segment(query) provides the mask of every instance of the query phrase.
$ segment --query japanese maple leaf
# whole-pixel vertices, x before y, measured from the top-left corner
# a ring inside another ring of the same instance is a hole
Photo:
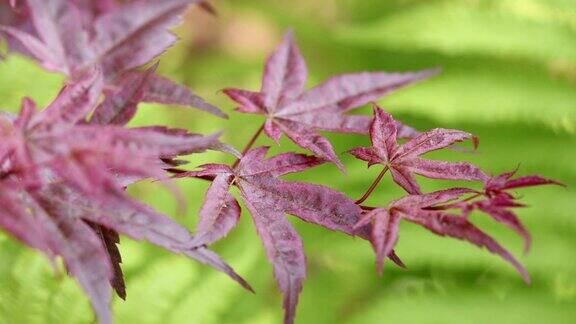
[[[463,214],[466,218],[473,210],[478,210],[485,213],[498,222],[505,225],[519,234],[524,240],[524,251],[526,254],[529,250],[531,245],[531,236],[517,215],[513,212],[513,208],[526,207],[526,205],[516,202],[503,195],[493,197],[470,202],[465,202],[455,205],[455,207],[459,207],[463,210]]]
[[[176,41],[176,37],[168,30],[180,21],[180,17],[189,4],[198,3],[194,0],[181,0],[133,1],[123,4],[118,4],[113,1],[104,1],[98,2],[82,0],[69,1],[63,0],[27,0],[25,9],[28,15],[14,13],[19,20],[9,16],[1,20],[9,25],[0,28],[12,40],[16,39],[20,43],[14,48],[33,57],[49,70],[61,72],[74,80],[88,69],[98,68],[103,71],[105,83],[114,90],[124,88],[135,78],[133,69],[148,63],[161,54]],[[148,81],[142,101],[195,107],[222,117],[227,117],[219,109],[207,103],[188,89],[167,79],[152,75]],[[24,46],[25,51],[19,50],[20,46]],[[130,71],[130,75],[123,75]]]
[[[473,200],[473,199],[446,205],[443,209],[455,208],[459,208],[463,211],[463,216],[467,217],[473,211],[478,210],[488,215],[496,221],[503,224],[516,232],[523,237],[525,243],[524,248],[525,254],[529,251],[531,244],[531,235],[514,212],[514,208],[521,208],[527,206],[517,201],[519,200],[507,191],[511,189],[533,186],[550,184],[563,185],[561,182],[535,175],[520,177],[516,179],[511,179],[518,170],[514,170],[497,176],[486,179],[484,189],[484,198]],[[473,198],[481,195],[476,194]]]
[[[137,71],[127,72],[115,81],[115,85],[105,89],[106,97],[104,101],[96,107],[89,123],[124,125],[128,123],[135,115],[139,104],[143,102],[150,102],[197,107],[203,110],[213,113],[222,117],[227,117],[220,110],[209,104],[199,97],[190,92],[186,87],[173,83],[173,82],[154,73],[157,67],[157,63],[150,68],[143,72]]]
[[[513,170],[490,178],[487,178],[484,185],[485,193],[488,197],[501,196],[505,196],[512,199],[513,197],[508,191],[508,190],[534,186],[553,184],[563,186],[563,184],[555,180],[549,179],[536,175],[523,176],[515,179],[511,178],[516,174],[517,170]]]
[[[368,165],[381,164],[390,171],[395,182],[411,194],[420,194],[421,190],[413,174],[418,174],[429,178],[474,181],[483,181],[488,178],[482,170],[472,164],[464,162],[452,162],[428,160],[420,157],[422,154],[448,147],[455,143],[469,139],[473,140],[475,148],[478,140],[471,134],[457,130],[437,128],[418,135],[400,146],[397,141],[398,135],[397,124],[391,116],[375,105],[374,110],[374,118],[370,128],[370,136],[373,147],[362,147],[353,149],[349,152],[357,158],[368,162]]]
[[[295,42],[292,32],[288,32],[283,42],[270,57],[266,63],[260,92],[255,92],[231,88],[225,89],[224,93],[239,104],[238,112],[266,115],[264,132],[277,142],[284,133],[296,144],[311,151],[319,157],[335,163],[343,170],[343,167],[336,155],[332,146],[328,140],[320,135],[317,131],[322,130],[337,132],[366,134],[371,120],[368,116],[344,115],[349,111],[390,93],[402,87],[437,74],[439,70],[428,70],[412,73],[400,73],[368,72],[342,75],[331,78],[325,82],[309,90],[303,91],[307,78],[307,66]],[[414,130],[399,124],[400,136],[411,136],[415,134]]]
[[[15,37],[19,38],[42,64],[48,68],[72,76],[88,67],[92,67],[99,64],[107,76],[139,66],[148,62],[174,43],[176,37],[167,30],[177,23],[186,6],[197,1],[191,0],[132,1],[126,4],[114,6],[114,10],[96,11],[93,3],[89,1],[41,0],[26,0],[37,35],[33,35],[10,27],[5,27],[4,31]],[[89,27],[82,18],[90,13],[93,20]]]
[[[181,253],[224,272],[248,289],[248,284],[214,253],[195,243],[196,239],[185,229],[169,218],[132,199],[124,190],[127,183],[148,178],[159,179],[169,184],[162,160],[210,149],[222,149],[216,135],[206,137],[163,127],[126,128],[119,125],[86,124],[86,119],[99,101],[103,86],[101,73],[94,69],[76,82],[69,83],[46,109],[38,111],[34,102],[25,98],[19,116],[0,115],[0,201],[2,205],[0,212],[0,227],[29,246],[39,249],[51,257],[62,256],[70,274],[76,278],[89,297],[101,323],[110,323],[110,308],[111,289],[108,280],[122,298],[126,294],[119,264],[121,260],[116,245],[119,233],[141,240],[146,240],[175,253]]]
[[[225,236],[236,224],[240,215],[240,207],[229,191],[232,185],[237,187],[252,217],[269,259],[273,265],[276,279],[281,290],[284,294],[285,323],[293,323],[296,307],[306,272],[305,258],[301,239],[284,214],[291,214],[305,221],[333,230],[352,235],[356,234],[353,225],[357,223],[361,215],[361,208],[343,194],[324,186],[298,182],[288,182],[278,178],[283,175],[304,170],[326,162],[318,157],[292,153],[281,154],[266,160],[267,146],[249,151],[233,169],[226,165],[216,164],[203,165],[201,171],[192,171],[178,175],[178,177],[197,177],[213,180],[200,213],[200,219],[196,236],[196,245],[203,246],[209,244]],[[360,234],[367,238],[370,232],[362,230]],[[394,254],[390,251],[390,257],[398,261]]]
[[[101,235],[112,235],[106,242],[117,240],[116,231],[137,240],[145,240],[175,253],[183,254],[226,273],[245,287],[251,290],[250,286],[213,252],[203,247],[194,246],[194,237],[184,228],[169,218],[152,210],[148,207],[130,199],[127,195],[122,199],[100,201],[91,198],[87,199],[77,192],[60,183],[52,184],[41,190],[28,191],[11,178],[0,180],[0,201],[3,207],[0,211],[0,228],[26,244],[42,251],[52,258],[57,255],[62,257],[70,274],[75,277],[90,298],[93,307],[101,323],[111,323],[110,307],[111,287],[106,284],[109,280],[121,297],[125,296],[121,272],[115,263],[120,262],[120,257],[116,250],[102,243]]]
[[[474,193],[473,190],[462,188],[453,188],[420,195],[410,195],[389,204],[387,208],[381,208],[370,211],[361,219],[357,226],[363,226],[373,222],[371,240],[377,255],[377,266],[380,272],[382,268],[383,257],[393,249],[398,239],[399,224],[402,219],[419,225],[438,235],[451,237],[466,241],[478,246],[485,248],[491,252],[498,255],[511,264],[519,273],[526,282],[530,282],[530,277],[522,265],[504,248],[494,239],[470,222],[468,217],[455,215],[443,209],[435,209],[435,205],[440,205],[470,193]]]
[[[130,175],[143,174],[160,176],[163,172],[160,158],[192,153],[221,145],[216,139],[217,136],[203,137],[198,135],[171,131],[161,128],[141,128],[129,129],[119,126],[103,125],[89,125],[82,122],[94,108],[101,94],[102,86],[100,75],[96,72],[87,75],[79,82],[68,85],[53,102],[43,111],[37,113],[34,103],[25,99],[21,114],[13,123],[5,125],[5,139],[0,145],[0,152],[4,152],[4,157],[10,154],[14,166],[20,168],[21,174],[32,180],[39,180],[34,175],[35,170],[41,167],[48,167],[57,175],[67,179],[79,189],[94,193],[98,189],[100,194],[106,194],[107,190],[97,184],[109,183],[106,176],[109,168]]]

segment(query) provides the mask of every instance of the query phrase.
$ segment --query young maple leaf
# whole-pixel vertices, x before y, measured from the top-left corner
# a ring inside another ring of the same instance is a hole
[[[198,246],[207,245],[225,236],[236,224],[240,215],[240,207],[229,191],[232,185],[238,187],[241,195],[251,215],[268,256],[274,267],[274,273],[280,289],[284,294],[285,323],[293,323],[296,307],[306,272],[305,258],[301,239],[284,214],[291,214],[305,221],[333,230],[352,235],[358,234],[352,226],[358,222],[361,215],[361,208],[343,194],[324,186],[298,182],[289,182],[277,178],[285,174],[302,171],[325,162],[325,160],[316,157],[293,153],[284,153],[265,160],[268,147],[261,147],[248,152],[233,169],[226,165],[216,164],[203,165],[201,171],[191,171],[177,175],[177,177],[195,177],[213,180],[200,213],[200,220],[196,237]],[[360,232],[367,239],[369,231]],[[390,257],[399,262],[391,250]]]
[[[450,214],[444,208],[436,209],[435,206],[443,204],[475,191],[463,188],[453,188],[420,195],[410,195],[389,204],[387,208],[376,209],[369,212],[361,219],[357,226],[364,226],[373,221],[371,241],[377,254],[377,267],[380,272],[382,268],[383,256],[394,248],[398,238],[399,223],[401,219],[417,224],[440,236],[447,236],[463,240],[487,249],[491,252],[498,255],[514,266],[525,281],[530,283],[530,277],[522,265],[504,248],[500,244],[469,221],[467,217]]]
[[[474,181],[484,181],[488,178],[482,170],[472,164],[464,162],[451,162],[430,160],[419,158],[422,154],[444,148],[467,139],[472,139],[476,148],[478,140],[471,134],[457,130],[437,128],[418,135],[400,146],[397,141],[398,135],[397,124],[391,116],[375,105],[374,110],[374,118],[370,128],[372,147],[362,147],[353,149],[349,152],[357,158],[368,162],[368,166],[376,164],[381,164],[390,171],[395,182],[411,194],[421,194],[420,188],[413,174],[418,174],[429,178]]]
[[[98,68],[102,70],[106,85],[114,90],[127,88],[126,85],[132,83],[139,73],[131,70],[148,63],[161,54],[176,41],[176,37],[168,30],[179,22],[181,16],[189,4],[200,3],[196,0],[167,0],[145,1],[141,0],[118,4],[113,1],[102,1],[97,3],[85,0],[68,1],[64,0],[26,0],[26,15],[17,13],[0,20],[0,31],[7,35],[12,48],[36,59],[48,70],[60,72],[74,80],[88,69]],[[207,103],[188,89],[167,79],[152,75],[148,79],[141,101],[194,107],[222,117],[227,117],[219,109]],[[14,40],[20,43],[13,47]],[[19,50],[24,45],[25,51]],[[130,75],[123,75],[130,71]]]
[[[284,133],[296,144],[311,151],[319,157],[335,163],[343,170],[343,166],[337,157],[330,142],[319,134],[317,130],[348,133],[367,133],[370,122],[369,116],[344,115],[349,111],[390,93],[402,87],[437,74],[437,69],[411,73],[368,72],[342,75],[334,77],[307,91],[303,91],[307,78],[307,69],[306,64],[290,30],[285,37],[283,42],[270,57],[266,63],[260,92],[254,92],[232,88],[224,89],[224,93],[239,104],[238,112],[266,115],[264,132],[277,142]],[[400,136],[412,136],[416,133],[413,129],[399,124]]]

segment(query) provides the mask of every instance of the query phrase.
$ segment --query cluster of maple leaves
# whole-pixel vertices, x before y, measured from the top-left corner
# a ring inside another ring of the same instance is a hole
[[[242,153],[218,141],[219,134],[204,136],[162,126],[127,128],[142,101],[194,107],[221,117],[226,115],[181,85],[155,74],[157,63],[144,70],[138,68],[153,61],[177,40],[170,31],[191,3],[212,10],[205,1],[183,0],[138,0],[117,2],[113,0],[29,0],[21,1],[0,1],[0,31],[11,51],[34,59],[47,69],[67,75],[67,82],[54,101],[40,111],[29,97],[22,100],[20,114],[0,113],[0,228],[22,242],[45,253],[49,258],[61,257],[70,273],[87,293],[100,323],[112,323],[110,304],[113,288],[122,299],[126,297],[119,250],[119,234],[150,242],[171,252],[182,254],[225,273],[249,290],[253,289],[208,247],[223,238],[238,224],[242,208],[231,190],[235,186],[251,216],[284,295],[285,323],[292,323],[306,274],[306,264],[302,240],[286,217],[286,213],[324,228],[369,240],[376,254],[378,272],[386,256],[400,266],[405,266],[395,252],[400,220],[417,223],[435,234],[457,238],[485,248],[512,264],[527,282],[530,278],[521,264],[501,245],[469,221],[470,212],[481,211],[523,236],[529,249],[531,237],[513,210],[524,206],[509,190],[529,186],[560,183],[537,176],[514,177],[515,171],[492,177],[471,163],[428,160],[420,157],[425,153],[450,147],[467,139],[478,145],[475,136],[459,130],[441,129],[419,132],[401,123],[375,105],[374,116],[346,115],[348,111],[379,99],[400,88],[439,73],[435,69],[412,73],[366,72],[336,76],[306,91],[307,67],[290,31],[266,63],[260,92],[228,88],[223,92],[239,105],[238,112],[264,115],[266,119]],[[320,130],[343,133],[370,134],[372,146],[351,149],[349,153],[371,165],[382,165],[382,171],[363,197],[356,201],[327,186],[282,180],[281,176],[330,162],[345,170],[329,141],[320,134]],[[194,235],[171,219],[125,194],[126,186],[147,178],[163,182],[182,200],[173,183],[174,178],[199,178],[211,181]],[[387,171],[407,195],[382,207],[362,206]],[[237,156],[234,165],[208,164],[191,171],[182,170],[180,156],[216,149]],[[262,131],[277,143],[283,134],[314,156],[290,152],[266,158],[268,147],[251,148]],[[483,184],[483,190],[454,188],[423,194],[414,175],[437,179],[464,180]]]

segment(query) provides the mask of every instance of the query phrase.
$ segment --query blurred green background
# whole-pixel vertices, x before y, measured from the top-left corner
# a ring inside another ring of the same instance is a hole
[[[310,86],[333,74],[364,70],[415,70],[441,65],[443,74],[390,96],[379,102],[401,120],[421,130],[437,127],[462,129],[477,134],[482,141],[478,153],[443,152],[431,156],[451,160],[469,160],[496,174],[520,166],[520,174],[536,173],[563,181],[569,188],[549,187],[523,190],[521,194],[530,207],[518,212],[534,236],[534,248],[527,256],[521,256],[522,239],[481,215],[474,215],[474,221],[497,238],[522,260],[533,277],[532,285],[525,285],[510,266],[488,252],[452,239],[439,238],[411,224],[403,224],[397,251],[410,268],[406,271],[387,264],[383,277],[375,275],[373,254],[367,242],[326,231],[292,218],[304,239],[309,271],[297,315],[297,323],[576,323],[576,0],[291,0],[214,0],[218,18],[192,8],[177,31],[183,40],[161,58],[161,73],[183,82],[231,115],[228,122],[197,111],[148,105],[142,108],[134,125],[166,124],[204,133],[225,129],[224,140],[241,149],[262,122],[261,117],[232,113],[234,105],[217,90],[232,86],[258,90],[264,57],[277,45],[288,26],[294,28],[311,73]],[[151,245],[123,239],[121,245],[128,288],[128,301],[114,300],[116,323],[278,323],[282,320],[281,298],[248,214],[244,213],[239,228],[214,248],[254,285],[257,295],[248,294],[223,275],[180,256],[171,255]],[[0,323],[93,323],[88,301],[73,280],[54,272],[46,258],[0,234]],[[0,108],[16,111],[22,96],[29,95],[44,104],[57,94],[63,78],[47,73],[23,57],[11,56],[0,63]],[[342,153],[348,149],[369,143],[363,136],[327,134],[349,171],[342,176],[335,167],[327,164],[291,178],[331,185],[353,197],[360,196],[378,172]],[[191,202],[186,215],[175,216],[174,199],[159,185],[147,183],[137,185],[130,192],[193,229],[207,183],[187,179],[178,183]],[[381,206],[402,194],[387,177],[367,203]],[[232,158],[218,152],[191,156],[192,167],[209,161],[232,162]],[[440,181],[422,181],[425,191],[447,187],[451,183]],[[281,141],[282,150],[297,150],[286,140]],[[261,138],[258,144],[273,145],[270,140]],[[358,113],[371,113],[367,107]]]

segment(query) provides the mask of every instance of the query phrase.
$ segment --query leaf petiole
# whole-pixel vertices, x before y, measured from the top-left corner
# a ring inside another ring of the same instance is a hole
[[[245,147],[242,151],[242,156],[244,156],[252,147],[256,141],[263,131],[264,129],[264,125],[266,124],[262,124],[260,128],[257,131],[252,137]],[[232,166],[233,169],[239,164],[240,160],[238,157]]]
[[[354,202],[358,205],[362,203],[366,200],[368,199],[371,194],[375,189],[386,173],[390,167],[386,166],[380,173],[367,190],[362,197]]]

